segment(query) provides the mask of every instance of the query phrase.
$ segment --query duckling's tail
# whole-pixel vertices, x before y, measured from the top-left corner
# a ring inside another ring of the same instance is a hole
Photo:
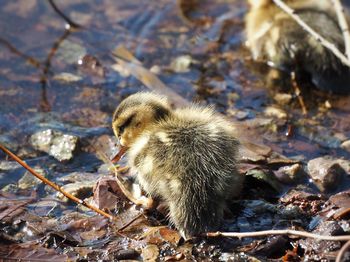
[[[170,218],[175,225],[179,230],[181,235],[186,239],[199,235],[202,233],[219,230],[223,217],[223,212],[225,204],[225,199],[221,196],[210,196],[207,189],[203,188],[201,189],[193,187],[193,184],[184,185],[183,190],[177,199],[177,201],[170,201],[169,204]]]

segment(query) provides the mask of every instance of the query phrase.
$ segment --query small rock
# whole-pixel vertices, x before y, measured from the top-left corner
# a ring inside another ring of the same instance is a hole
[[[161,67],[158,65],[154,65],[150,68],[150,72],[154,73],[155,74],[160,74],[162,71]]]
[[[341,175],[345,173],[345,171],[342,166],[338,163],[339,161],[326,156],[327,157],[321,157],[313,159],[309,161],[307,166],[308,172],[315,184],[321,192],[325,192],[334,189],[338,186],[338,182],[340,179]]]
[[[266,161],[266,158],[271,155],[272,150],[269,146],[261,145],[244,141],[241,145],[239,149],[239,157],[241,162],[248,162],[246,161],[253,162]]]
[[[325,201],[322,197],[322,195],[319,195],[307,192],[307,188],[305,186],[301,185],[296,188],[289,191],[283,196],[280,198],[280,202],[286,206],[291,205],[299,207],[301,211],[312,216],[314,216],[319,213],[319,212],[323,207]]]
[[[16,194],[18,190],[18,186],[14,184],[7,184],[6,186],[1,189],[1,191],[8,193],[11,193]]]
[[[78,137],[72,135],[64,134],[62,132],[50,129],[40,131],[36,133],[31,136],[30,141],[31,145],[36,149],[47,153],[55,158],[60,161],[64,161],[69,160],[73,158],[73,153],[77,146]]]
[[[15,152],[18,150],[19,146],[13,139],[8,136],[4,135],[0,135],[0,142],[3,146],[12,151]],[[0,157],[2,154],[6,155],[1,149],[0,152]]]
[[[287,118],[287,113],[281,109],[273,106],[269,106],[267,107],[266,107],[265,111],[264,111],[267,116],[272,117],[276,117],[280,119],[284,119]]]
[[[22,178],[18,181],[18,187],[21,189],[35,188],[41,184],[42,184],[42,181],[37,178],[28,171],[26,171]],[[48,173],[43,169],[37,167],[33,169],[39,174],[46,178],[48,177]]]
[[[341,246],[340,242],[336,241],[316,241],[313,239],[307,238],[299,241],[300,245],[305,251],[307,253],[312,253],[316,251],[320,252],[323,256],[328,253],[332,251],[338,250]],[[312,233],[319,234],[325,236],[331,236],[344,235],[345,233],[338,221],[321,221],[321,222],[317,227]],[[321,260],[317,260],[318,261],[328,261],[324,259],[319,259]],[[315,260],[311,260],[311,261],[315,261]]]
[[[189,68],[192,62],[192,57],[188,55],[178,56],[174,61],[173,60],[170,66],[172,70],[178,73],[182,73],[190,71],[189,70]]]
[[[156,261],[159,255],[159,249],[156,245],[150,244],[152,245],[148,245],[142,249],[142,255],[143,261]]]
[[[136,250],[132,249],[127,249],[125,250],[118,250],[113,252],[113,257],[114,259],[119,261],[120,260],[127,261],[125,260],[133,261],[131,260],[136,260],[140,255]]]
[[[76,64],[87,52],[85,48],[79,44],[71,41],[67,39],[66,39],[61,43],[60,47],[57,52],[57,56],[56,57],[60,60],[65,62],[69,64]]]
[[[232,116],[236,118],[237,120],[241,120],[250,119],[254,118],[255,116],[254,112],[250,110],[244,110],[228,109],[226,113],[230,116]]]
[[[16,169],[21,167],[21,165],[15,161],[10,161],[2,160],[4,161],[0,161],[0,170],[5,171]]]
[[[281,210],[279,210],[280,215],[284,218],[290,220],[296,219],[301,217],[302,215],[302,211],[299,206],[291,204],[290,204]]]
[[[82,172],[73,172],[59,178],[56,180],[58,181],[66,183],[84,182],[87,181],[95,181],[99,178],[98,174],[94,173]]]
[[[80,76],[65,72],[58,74],[53,77],[53,79],[58,81],[70,83],[71,82],[76,82],[81,80],[83,78],[81,77]]]
[[[125,77],[125,78],[130,76],[131,75],[129,70],[124,67],[121,65],[117,63],[115,65],[114,63],[111,67],[112,69],[120,74],[120,76]]]
[[[290,103],[289,102],[292,100],[292,96],[291,94],[283,93],[277,93],[274,97],[275,101],[281,105],[285,105]]]
[[[67,192],[80,199],[84,199],[88,197],[92,194],[92,190],[94,186],[95,182],[96,181],[88,181],[84,182],[78,182],[65,185],[61,187],[63,190]],[[58,193],[57,196],[61,199],[67,201],[69,200],[61,193]]]
[[[306,174],[304,170],[302,165],[297,163],[298,164],[296,164],[289,166],[284,166],[280,168],[276,171],[274,173],[278,180],[283,183],[288,184],[292,183],[296,183],[301,180],[306,176]]]
[[[274,124],[274,120],[272,118],[268,118],[256,117],[257,118],[247,120],[245,121],[246,125],[250,128],[257,128],[262,127],[267,128],[273,125]]]
[[[341,145],[340,147],[345,150],[349,152],[350,152],[350,140],[346,140],[348,141],[344,141]]]

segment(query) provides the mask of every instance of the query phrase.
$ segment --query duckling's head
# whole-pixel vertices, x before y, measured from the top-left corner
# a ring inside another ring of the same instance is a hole
[[[114,133],[119,140],[121,145],[124,147],[130,147],[141,134],[146,130],[152,127],[154,124],[168,116],[171,112],[171,108],[166,97],[150,92],[139,92],[128,97],[120,103],[113,115],[112,126]]]

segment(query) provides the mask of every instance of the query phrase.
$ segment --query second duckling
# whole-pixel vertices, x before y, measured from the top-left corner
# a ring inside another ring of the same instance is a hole
[[[274,4],[272,0],[248,0],[250,6],[250,10],[246,17],[247,46],[250,48],[254,60],[267,61],[272,66],[288,72],[292,71],[309,75],[313,84],[320,89],[337,93],[350,93],[350,70],[330,51],[308,33],[287,14]],[[341,30],[338,24],[331,1],[321,0],[287,0],[283,1],[294,10],[297,15],[312,28],[326,39],[335,45],[340,51],[344,52],[344,42]]]
[[[239,195],[243,185],[243,176],[236,170],[238,146],[238,142],[234,135],[234,128],[231,123],[211,108],[194,105],[186,108],[173,110],[165,97],[153,93],[141,92],[130,96],[121,102],[114,114],[112,125],[115,135],[119,138],[121,145],[128,148],[128,164],[137,174],[137,179],[144,190],[154,198],[159,198],[165,202],[169,209],[169,219],[177,228],[185,239],[209,231],[217,230],[221,224],[226,200]]]

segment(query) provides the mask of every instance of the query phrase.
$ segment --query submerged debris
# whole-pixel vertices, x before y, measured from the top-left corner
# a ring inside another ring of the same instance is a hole
[[[30,189],[28,188],[36,189],[37,186],[43,183],[42,181],[32,175],[30,172],[26,171],[22,178],[18,181],[18,188],[23,189]],[[46,170],[37,167],[34,170],[44,177],[48,178],[48,173]]]

